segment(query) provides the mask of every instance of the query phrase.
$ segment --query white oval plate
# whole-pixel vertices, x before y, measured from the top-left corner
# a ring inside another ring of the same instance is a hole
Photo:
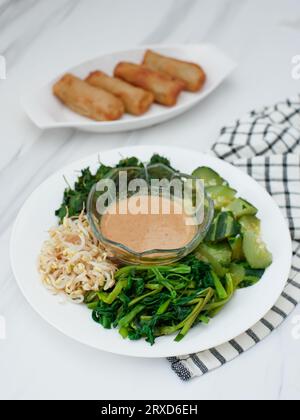
[[[169,108],[154,104],[148,112],[142,116],[137,117],[126,114],[120,120],[111,122],[97,122],[76,114],[63,105],[52,93],[52,85],[63,75],[60,75],[45,86],[25,95],[21,101],[28,115],[37,126],[43,129],[50,128],[71,127],[87,131],[103,133],[127,131],[143,128],[161,123],[187,111],[198,103],[219,86],[225,78],[229,76],[236,66],[234,62],[213,46],[206,44],[201,45],[149,46],[141,47],[127,51],[121,51],[98,57],[67,70],[81,78],[85,78],[90,72],[98,69],[112,75],[115,66],[121,61],[128,61],[140,63],[147,48],[151,48],[160,53],[177,58],[194,62],[200,64],[207,74],[207,82],[201,91],[197,93],[182,92],[176,106]]]
[[[120,155],[124,156],[135,155],[146,162],[155,151],[170,158],[173,166],[184,172],[188,173],[200,165],[210,166],[229,182],[241,196],[253,203],[259,210],[259,216],[262,221],[263,237],[272,253],[274,261],[258,284],[250,288],[237,291],[233,299],[208,326],[200,325],[192,329],[181,343],[174,342],[174,336],[158,338],[154,347],[142,340],[136,342],[122,339],[116,330],[105,330],[91,319],[91,312],[83,305],[79,306],[68,302],[61,304],[61,298],[51,295],[41,284],[37,270],[37,259],[42,243],[47,237],[47,230],[58,222],[53,213],[60,205],[64,188],[67,187],[63,175],[71,182],[75,180],[79,169],[89,166],[97,168],[99,155],[94,155],[67,167],[47,179],[29,198],[18,215],[12,234],[10,251],[12,267],[19,286],[30,305],[50,324],[69,337],[87,345],[109,352],[139,357],[163,357],[187,354],[211,348],[232,339],[247,330],[263,317],[277,300],[287,280],[291,264],[291,238],[285,221],[275,202],[259,184],[247,175],[229,164],[208,155],[189,150],[164,147],[141,146],[114,150],[101,153],[101,161],[107,164],[114,164],[119,161]]]

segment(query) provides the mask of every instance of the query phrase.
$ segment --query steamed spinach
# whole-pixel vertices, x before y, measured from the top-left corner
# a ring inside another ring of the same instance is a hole
[[[95,174],[91,172],[90,168],[83,169],[80,174],[73,188],[70,186],[65,189],[61,206],[56,210],[55,214],[59,219],[61,223],[66,216],[73,217],[79,216],[85,209],[89,193],[94,184],[95,184],[107,176],[112,169],[116,168],[143,167],[144,165],[137,157],[130,157],[124,158],[114,167],[107,166],[101,163]],[[161,163],[171,168],[170,162],[168,159],[157,154],[154,154],[150,160],[149,165],[157,164]]]
[[[116,275],[117,283],[110,293],[104,292],[86,294],[86,303],[91,310],[93,319],[105,328],[118,328],[122,337],[132,340],[137,340],[144,338],[153,346],[157,337],[172,334],[177,332],[176,341],[182,340],[193,326],[202,322],[206,323],[232,298],[234,291],[233,281],[228,273],[225,278],[221,279],[214,273],[209,265],[199,260],[193,255],[178,263],[167,266],[127,266],[120,269]]]

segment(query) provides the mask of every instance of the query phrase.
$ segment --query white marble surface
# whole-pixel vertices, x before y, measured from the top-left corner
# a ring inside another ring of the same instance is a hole
[[[300,0],[53,0],[1,0],[0,5],[0,53],[7,59],[7,80],[0,80],[0,136],[1,142],[0,165],[0,316],[5,316],[7,339],[0,341],[0,399],[88,398],[99,399],[233,399],[300,399],[300,364],[299,359],[300,341],[292,338],[292,317],[265,342],[221,369],[186,384],[179,381],[165,360],[137,360],[102,353],[71,341],[54,330],[36,315],[25,301],[17,287],[10,268],[8,246],[12,224],[20,207],[26,198],[43,180],[60,167],[85,155],[124,145],[147,144],[163,144],[207,150],[223,124],[251,108],[269,103],[300,91],[300,82],[291,78],[291,58],[300,53]],[[137,132],[114,135],[96,135],[64,130],[42,132],[28,120],[19,103],[21,92],[42,82],[76,63],[110,50],[143,44],[164,43],[212,42],[239,62],[239,66],[233,77],[208,99],[195,109],[175,120],[156,127]]]

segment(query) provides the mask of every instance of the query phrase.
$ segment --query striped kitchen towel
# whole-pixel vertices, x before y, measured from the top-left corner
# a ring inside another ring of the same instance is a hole
[[[294,309],[300,301],[300,95],[296,97],[259,110],[253,111],[238,120],[233,124],[222,129],[218,140],[213,146],[212,151],[214,155],[231,163],[245,171],[263,185],[274,198],[287,219],[293,241],[293,261],[290,275],[282,295],[272,309],[253,327],[238,337],[216,348],[183,357],[175,357],[169,358],[172,368],[182,380],[187,381],[194,377],[201,376],[231,361],[263,340],[283,322]]]

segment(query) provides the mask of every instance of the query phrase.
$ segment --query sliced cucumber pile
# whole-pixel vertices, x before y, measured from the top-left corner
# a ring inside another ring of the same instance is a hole
[[[261,237],[261,223],[257,215],[258,209],[250,203],[242,198],[237,197],[237,191],[230,187],[228,183],[216,172],[210,168],[206,167],[200,167],[193,172],[193,176],[200,178],[204,183],[206,190],[208,196],[213,200],[216,214],[210,229],[204,241],[196,251],[196,256],[201,260],[211,265],[216,274],[220,277],[224,285],[226,276],[231,275],[235,288],[248,287],[258,282],[261,278],[265,270],[272,262],[272,257]]]

